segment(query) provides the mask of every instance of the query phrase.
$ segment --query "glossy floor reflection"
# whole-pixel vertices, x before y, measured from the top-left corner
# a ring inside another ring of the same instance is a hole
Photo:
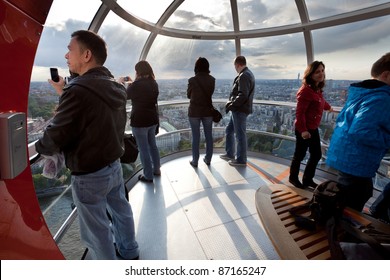
[[[137,238],[141,250],[140,259],[179,260],[214,259],[221,260],[225,259],[242,260],[265,259],[279,259],[259,219],[254,202],[256,189],[265,184],[283,183],[288,184],[289,167],[287,162],[281,163],[256,157],[249,157],[247,167],[232,167],[226,161],[219,158],[219,154],[215,154],[209,167],[201,159],[197,168],[192,167],[189,163],[191,158],[188,154],[164,163],[161,168],[162,176],[155,178],[153,183],[137,182],[129,194],[129,198],[134,214]],[[326,180],[317,177],[315,181],[320,182]]]

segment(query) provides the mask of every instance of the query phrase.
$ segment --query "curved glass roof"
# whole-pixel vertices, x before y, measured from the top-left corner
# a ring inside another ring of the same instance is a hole
[[[217,78],[233,78],[235,74],[232,63],[236,55],[245,55],[249,64],[257,79],[293,79],[304,70],[308,62],[315,60],[321,60],[326,64],[327,79],[339,79],[357,80],[369,78],[371,64],[389,50],[390,36],[388,29],[390,25],[390,1],[336,0],[321,1],[309,0],[173,0],[144,0],[140,1],[112,0],[68,0],[53,2],[36,56],[32,80],[47,80],[47,67],[57,66],[65,76],[67,71],[64,56],[71,32],[78,29],[90,29],[100,34],[107,41],[109,56],[106,65],[116,76],[129,74],[134,77],[134,64],[141,59],[147,59],[154,68],[157,79],[184,79],[193,75],[193,66],[197,57],[204,56],[210,61],[211,74]]]

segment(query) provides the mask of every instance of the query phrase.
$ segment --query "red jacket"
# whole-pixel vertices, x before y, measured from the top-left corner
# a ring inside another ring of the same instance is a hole
[[[295,129],[301,133],[310,129],[316,129],[319,127],[322,117],[323,111],[328,110],[332,107],[325,101],[321,90],[315,92],[311,87],[303,84],[297,93],[297,103],[295,125]]]

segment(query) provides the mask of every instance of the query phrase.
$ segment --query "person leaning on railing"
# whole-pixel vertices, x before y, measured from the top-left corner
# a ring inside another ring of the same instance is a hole
[[[121,165],[119,159],[123,154],[123,138],[126,122],[126,92],[124,86],[115,81],[110,71],[104,66],[107,56],[107,48],[105,42],[99,35],[87,30],[80,30],[72,33],[67,52],[65,56],[70,71],[79,75],[63,88],[56,113],[51,122],[45,130],[42,138],[36,142],[35,147],[37,152],[44,155],[50,155],[63,152],[67,166],[72,174],[72,192],[78,215],[82,243],[88,248],[88,254],[91,259],[113,260],[118,258],[135,259],[139,258],[139,248],[136,240],[132,209],[126,198]],[[64,81],[60,80],[61,84],[56,85],[57,90],[64,86]],[[107,214],[107,210],[113,220],[111,224]]]
[[[200,134],[200,126],[202,123],[206,142],[206,154],[203,160],[206,165],[210,165],[213,153],[213,138],[212,133],[213,111],[212,97],[215,87],[215,78],[210,73],[208,60],[204,57],[200,57],[196,60],[194,68],[195,76],[188,79],[187,96],[190,100],[190,104],[188,110],[188,114],[192,135],[192,159],[190,163],[193,167],[197,167],[200,155],[199,156]]]

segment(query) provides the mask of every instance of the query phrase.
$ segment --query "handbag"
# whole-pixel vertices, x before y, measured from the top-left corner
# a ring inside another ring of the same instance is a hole
[[[160,123],[159,118],[159,114],[158,103],[155,104],[155,105],[157,113],[158,119],[158,123],[155,130],[155,135],[158,135],[159,133]]]
[[[122,163],[126,163],[126,164],[135,162],[138,156],[139,150],[138,152],[138,147],[134,135],[130,134],[125,134],[123,141],[124,143],[124,153],[120,159],[121,164]]]
[[[213,122],[217,123],[221,121],[222,117],[222,115],[218,109],[216,109],[213,105],[213,110],[212,108],[213,112],[212,116],[213,118]]]

